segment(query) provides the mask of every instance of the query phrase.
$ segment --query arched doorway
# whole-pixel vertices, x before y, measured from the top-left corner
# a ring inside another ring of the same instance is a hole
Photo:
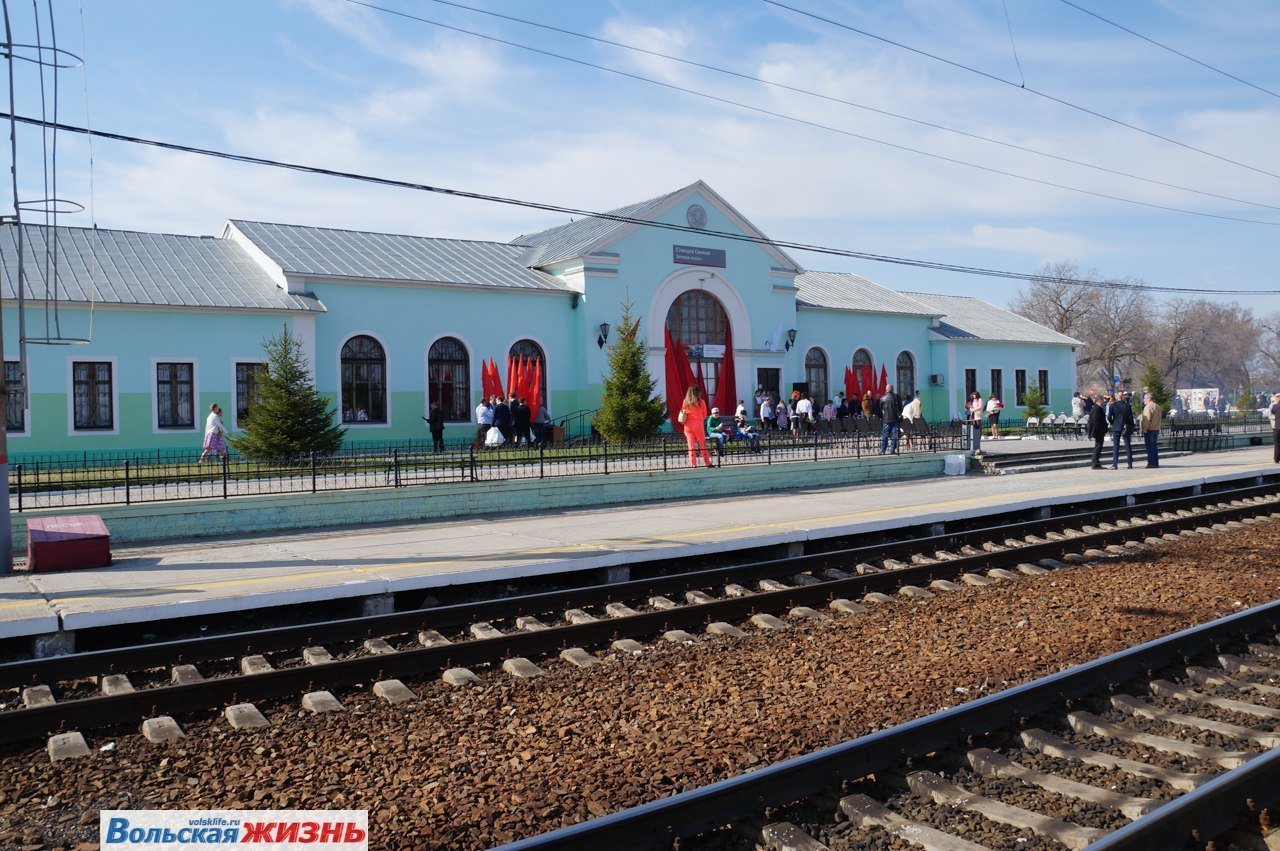
[[[539,393],[541,404],[545,406],[548,400],[547,389],[547,364],[542,347],[535,341],[528,339],[521,339],[512,345],[509,351],[509,358],[523,358],[529,365],[531,369],[536,361],[541,364]]]
[[[689,351],[689,361],[695,375],[701,375],[708,395],[712,399],[716,398],[725,355],[725,347],[728,331],[728,318],[724,307],[716,297],[703,290],[690,290],[678,295],[669,309],[666,322],[668,330]]]

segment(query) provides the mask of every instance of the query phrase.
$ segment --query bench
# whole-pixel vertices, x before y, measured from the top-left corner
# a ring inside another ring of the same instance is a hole
[[[1203,422],[1189,423],[1174,422],[1168,428],[1170,448],[1174,451],[1211,451],[1225,447],[1226,437],[1222,432],[1220,424]]]

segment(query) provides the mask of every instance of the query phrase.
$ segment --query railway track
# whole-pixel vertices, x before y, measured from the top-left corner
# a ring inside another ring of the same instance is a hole
[[[935,851],[981,851],[986,848],[1153,849],[1276,848],[1266,809],[1280,802],[1280,602],[1273,602],[856,740],[645,805],[505,846],[512,851],[607,847],[611,849],[734,847],[726,833],[745,834],[756,846],[797,851],[914,846]]]
[[[493,601],[0,664],[0,684],[21,707],[0,712],[0,743],[54,736],[74,739],[83,730],[122,724],[142,725],[149,735],[181,735],[175,715],[307,694],[314,709],[329,691],[371,683],[388,701],[414,698],[398,679],[442,673],[464,682],[473,667],[499,665],[515,675],[538,675],[536,660],[559,657],[579,666],[599,661],[587,649],[605,647],[621,652],[642,652],[641,638],[694,642],[702,632],[737,634],[741,623],[758,630],[786,628],[785,618],[828,618],[900,596],[917,597],[955,588],[955,583],[987,584],[1124,554],[1140,547],[1280,516],[1280,482],[1199,495],[874,546]]]

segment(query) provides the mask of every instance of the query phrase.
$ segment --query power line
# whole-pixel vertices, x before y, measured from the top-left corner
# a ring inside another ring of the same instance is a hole
[[[792,6],[778,0],[761,0],[763,2],[836,27],[860,34],[881,42],[1021,90],[1103,120],[1161,140],[1185,149],[1261,174],[1280,179],[1280,174],[1240,162],[1138,126],[1025,85],[1020,85],[997,75],[979,69],[893,40],[827,17]]]
[[[1160,48],[1216,73],[1236,81],[1273,97],[1280,98],[1280,93],[1273,91],[1209,64],[1109,19],[1070,0],[1060,0],[1066,5]]]
[[[835,103],[1014,150],[1154,185],[1263,209],[1280,210],[1279,206],[1214,193],[1114,169],[963,130],[795,86],[685,58],[532,20],[446,0],[432,0],[439,4],[533,27],[666,60]],[[420,22],[439,26],[438,22],[362,0],[346,0],[354,5]]]
[[[1097,288],[1223,295],[1280,295],[1280,289],[1268,290],[1224,289],[1162,286],[1128,281],[1094,281],[992,269],[885,255],[767,238],[744,234],[641,219],[615,213],[594,211],[369,175],[184,145],[60,123],[46,122],[39,119],[8,113],[0,113],[0,119],[72,133],[250,164],[271,167],[368,183],[564,214],[577,217],[596,218],[653,228],[798,251],[942,271],[1034,282],[1057,282]]]
[[[985,172],[1093,197],[1154,209],[1213,219],[1278,227],[1280,223],[1174,207],[1081,188],[1016,173],[955,158],[892,142],[742,102],[634,73],[617,69],[495,36],[477,32],[456,26],[391,10],[384,10],[394,14],[462,34],[609,73],[764,115],[835,133],[901,151]]]

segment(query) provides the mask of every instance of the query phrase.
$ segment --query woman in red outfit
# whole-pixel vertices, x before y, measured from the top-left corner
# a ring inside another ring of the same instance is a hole
[[[697,467],[698,449],[700,449],[706,467],[712,467],[707,445],[706,426],[708,411],[701,387],[692,384],[687,391],[678,419],[687,441],[689,462],[692,467]]]

